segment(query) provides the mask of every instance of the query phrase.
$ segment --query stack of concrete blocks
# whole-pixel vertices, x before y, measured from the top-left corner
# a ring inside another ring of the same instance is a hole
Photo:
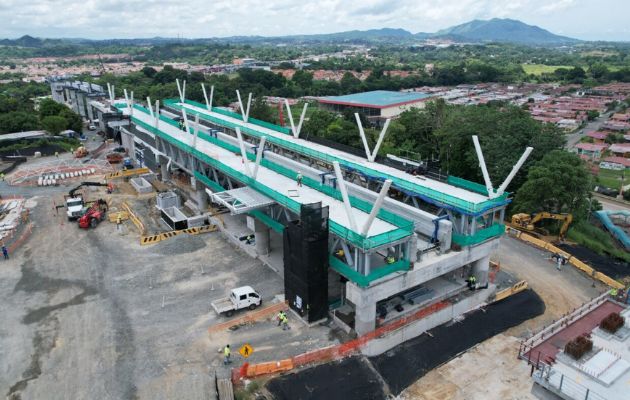
[[[134,178],[131,178],[130,181],[131,184],[134,188],[139,194],[144,194],[153,192],[153,187],[150,182],[145,179],[142,177],[138,177]]]
[[[178,208],[181,207],[181,200],[179,196],[175,193],[171,191],[167,192],[158,193],[156,199],[156,204],[157,208],[161,210],[167,208],[174,207]]]

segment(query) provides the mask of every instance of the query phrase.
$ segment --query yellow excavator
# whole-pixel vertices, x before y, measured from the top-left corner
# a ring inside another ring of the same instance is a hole
[[[534,225],[542,220],[549,219],[563,221],[562,225],[559,232],[559,239],[563,240],[573,219],[572,214],[561,213],[561,214],[545,212],[541,212],[539,213],[530,215],[530,214],[523,213],[513,214],[511,222],[511,226],[516,229],[539,236],[540,235],[547,236],[548,232],[542,228],[538,228]]]

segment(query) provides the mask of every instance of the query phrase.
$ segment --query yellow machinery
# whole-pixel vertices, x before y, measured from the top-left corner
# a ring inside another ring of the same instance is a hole
[[[536,228],[535,224],[543,220],[548,219],[563,221],[562,225],[559,232],[559,238],[563,239],[573,219],[572,214],[558,214],[546,212],[541,212],[533,215],[524,213],[520,213],[512,215],[511,225],[513,228],[530,233],[541,233],[547,235],[542,229]]]

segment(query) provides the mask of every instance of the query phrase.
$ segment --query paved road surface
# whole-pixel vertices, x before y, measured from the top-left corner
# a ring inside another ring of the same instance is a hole
[[[573,133],[566,135],[567,142],[566,145],[566,149],[570,150],[578,143],[583,136],[590,132],[594,132],[600,129],[603,124],[609,119],[611,113],[606,113],[601,116],[593,121],[589,122],[584,128],[578,130]]]
[[[626,210],[630,210],[630,205],[624,203],[604,196],[595,196],[596,199],[601,203],[604,210],[613,211]]]

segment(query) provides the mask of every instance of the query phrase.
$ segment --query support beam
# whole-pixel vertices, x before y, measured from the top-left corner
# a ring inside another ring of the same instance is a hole
[[[387,119],[380,134],[379,135],[376,145],[371,154],[369,161],[374,162],[379,150],[390,123],[392,121],[389,119]]]
[[[156,100],[155,105],[155,128],[158,129],[159,129],[160,114],[160,101],[158,100]]]
[[[510,173],[506,178],[497,191],[496,196],[502,195],[507,187],[511,182],[530,154],[534,149],[531,147],[527,147],[526,149],[516,164],[515,164]]]
[[[488,194],[489,197],[494,197],[494,190],[489,175],[483,154],[479,143],[478,136],[474,135],[472,137],[477,155],[480,167],[481,167],[482,173]]]
[[[285,105],[287,109],[287,112],[289,120],[291,125],[291,129],[294,137],[298,138],[301,131],[301,130],[306,113],[306,108],[307,110],[308,103],[305,103],[301,114],[298,126],[296,128],[292,114],[288,99],[285,99]]]
[[[249,177],[252,177],[252,173],[250,169],[249,162],[247,156],[243,139],[240,129],[240,127],[236,127],[236,132],[239,143],[240,148],[242,157],[246,172]]]
[[[239,90],[236,90],[238,100],[241,112],[243,119],[243,121],[247,123],[249,115],[252,97],[252,93],[250,92],[248,97],[247,108],[245,109],[243,105],[243,104]]]
[[[191,134],[189,124],[186,111],[185,112],[185,108],[182,108],[182,114],[184,122],[184,126],[186,130],[186,133]]]
[[[115,99],[115,97],[114,86],[112,85],[108,82],[107,85],[110,104],[113,104]]]
[[[371,153],[370,151],[362,124],[358,113],[355,113],[355,116],[360,135],[363,143],[366,156],[366,157],[369,161],[371,157]]]
[[[210,97],[208,98],[205,86],[205,84],[201,84],[207,110],[211,112],[213,100],[214,85],[211,86]]]
[[[351,252],[346,242],[342,240],[340,241],[341,245],[344,252],[344,256],[346,260],[346,264],[353,268],[354,265],[354,260],[353,260]]]
[[[346,185],[342,175],[340,167],[339,162],[335,161],[334,160],[333,165],[337,179],[338,184],[341,192],[344,205],[351,229],[355,232],[357,232],[357,227],[356,223],[347,191]]]
[[[261,140],[260,140],[256,157],[256,160],[253,172],[253,176],[252,177],[257,180],[257,175],[259,167],[265,147],[266,140],[266,136],[262,136]]]
[[[185,94],[186,82],[184,79],[183,84],[184,85],[180,85],[179,79],[176,79],[176,82],[179,95],[181,103],[184,103],[185,101]]]
[[[134,105],[134,93],[135,92],[131,91],[130,96],[130,105],[129,103],[130,116],[133,117]]]
[[[366,238],[370,228],[376,216],[380,210],[390,187],[392,183],[391,179],[387,179],[384,183],[374,204],[366,222],[362,228],[361,235]]]
[[[151,118],[155,118],[151,101],[150,97],[147,97],[147,104]]]
[[[198,113],[195,115],[194,130],[192,141],[192,148],[195,149],[196,147],[197,138],[199,133],[199,115]]]

